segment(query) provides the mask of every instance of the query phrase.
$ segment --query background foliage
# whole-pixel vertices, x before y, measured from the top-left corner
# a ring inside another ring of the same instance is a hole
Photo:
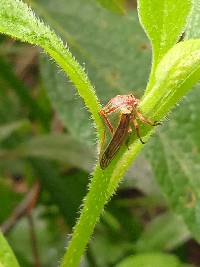
[[[57,266],[68,240],[66,233],[70,234],[77,218],[81,202],[87,191],[88,175],[92,171],[96,157],[94,146],[96,142],[90,117],[81,100],[76,94],[73,86],[64,75],[38,48],[1,36],[0,44],[0,195],[4,204],[0,206],[0,222],[21,266]],[[82,266],[102,267],[111,266],[125,267],[145,265],[150,267],[156,265],[177,267],[193,265],[199,266],[200,258],[195,256],[199,249],[200,230],[199,175],[199,104],[200,96],[197,85],[193,90],[168,117],[146,147],[121,184],[116,195],[107,206],[100,222],[96,227],[94,235],[82,260]],[[116,94],[126,94],[133,90],[139,98],[142,94],[147,82],[151,64],[151,46],[139,22],[135,2],[121,1],[70,0],[66,1],[40,0],[28,2],[35,12],[55,30],[69,46],[76,58],[85,68],[103,104]],[[30,214],[25,211],[22,217],[15,220],[12,228],[7,229],[8,221],[38,180],[41,185],[40,196],[34,195],[37,204]],[[186,38],[199,38],[199,24],[198,1],[194,1],[194,5],[185,34]],[[176,211],[176,215],[171,212],[171,208]],[[158,181],[159,188],[154,180]],[[183,222],[182,215],[187,225]]]

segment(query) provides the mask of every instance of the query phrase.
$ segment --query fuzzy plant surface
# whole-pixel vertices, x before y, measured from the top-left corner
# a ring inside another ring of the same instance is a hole
[[[164,120],[166,116],[180,100],[184,96],[189,92],[193,86],[200,79],[200,39],[189,39],[185,41],[178,42],[186,26],[188,17],[192,7],[192,1],[188,0],[183,1],[165,0],[161,1],[153,0],[138,0],[138,12],[141,23],[151,42],[152,48],[152,67],[150,77],[143,96],[140,103],[139,108],[144,115],[152,120],[160,121]],[[33,11],[24,3],[20,0],[0,0],[0,32],[22,41],[39,46],[49,55],[66,74],[75,86],[86,107],[91,113],[95,125],[98,144],[100,144],[104,133],[104,125],[98,113],[101,106],[94,89],[84,69],[75,59],[69,50],[68,46],[64,44],[54,31],[34,15]],[[135,135],[132,135],[128,151],[125,146],[122,146],[119,152],[109,166],[104,170],[101,169],[98,162],[92,174],[89,190],[83,201],[83,207],[79,218],[73,230],[72,237],[60,265],[62,267],[74,267],[78,266],[87,244],[104,207],[116,190],[120,181],[136,157],[140,152],[144,146],[138,141]],[[163,191],[170,196],[174,207],[183,217],[196,238],[200,241],[199,216],[197,216],[199,208],[200,195],[198,189],[199,183],[190,184],[188,191],[187,198],[181,198],[179,192],[170,195],[171,192]],[[151,126],[142,125],[141,129],[144,135],[144,140],[148,141],[154,130]],[[168,179],[165,184],[170,186]],[[55,87],[55,93],[59,90]]]
[[[11,266],[15,267],[19,267],[19,265],[9,245],[1,232],[0,233],[0,267],[11,267]]]

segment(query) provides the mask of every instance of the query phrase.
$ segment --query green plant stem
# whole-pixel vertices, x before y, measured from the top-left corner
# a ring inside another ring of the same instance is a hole
[[[155,80],[155,73],[156,67],[153,56],[152,54],[152,63],[151,70],[148,83],[147,86],[147,87],[144,94],[146,96],[151,90],[154,84]]]
[[[75,227],[72,239],[62,262],[61,266],[63,267],[67,266],[71,267],[74,266],[78,266],[80,259],[81,255],[82,255],[89,238],[93,230],[97,220],[103,208],[105,203],[108,198],[107,191],[106,189],[109,182],[109,176],[105,175],[103,171],[99,168],[98,166],[94,172],[94,176],[91,183],[89,192],[88,192],[87,196],[84,201],[84,206],[82,210],[81,215]]]
[[[119,159],[115,160],[106,170],[102,170],[98,165],[94,172],[94,176],[91,182],[90,186],[89,191],[84,201],[84,205],[82,210],[81,215],[74,229],[73,235],[62,262],[60,267],[77,267],[84,250],[97,222],[105,204],[106,204],[115,191],[120,180],[130,165],[130,164],[138,154],[143,147],[142,143],[136,141],[130,146],[130,150],[126,150],[124,154],[122,150],[120,151],[123,156]]]

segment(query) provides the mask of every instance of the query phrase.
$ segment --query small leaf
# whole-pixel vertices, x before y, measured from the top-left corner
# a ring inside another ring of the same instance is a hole
[[[188,15],[191,9],[192,5],[190,0],[184,0],[186,1],[178,0],[177,1],[171,0],[163,0],[159,1],[155,0],[139,0],[139,12],[140,20],[148,36],[151,41],[153,50],[154,58],[154,64],[157,65],[163,56],[177,41],[183,31],[186,21]]]
[[[138,6],[140,20],[150,40],[152,45],[153,55],[152,76],[150,80],[149,91],[153,82],[154,74],[156,67],[162,58],[166,53],[178,40],[180,36],[184,29],[187,19],[187,17],[192,7],[191,0],[184,0],[186,1],[178,0],[177,1],[171,0],[163,0],[159,1],[155,0],[138,0],[139,8]]]
[[[151,267],[183,267],[183,266],[179,260],[174,256],[168,254],[160,253],[148,253],[144,254],[138,254],[134,256],[131,256],[123,260],[121,263],[117,264],[117,266],[115,267]]]
[[[188,23],[185,34],[186,35],[185,38],[188,39],[195,39],[200,38],[200,26],[199,28],[200,22],[200,4],[199,0],[193,0],[193,4],[192,11],[190,15]]]
[[[141,104],[141,107],[143,111],[157,120],[160,120],[177,102],[181,97],[185,95],[200,78],[200,40],[190,40],[183,42],[179,43],[172,48],[163,58],[159,64],[156,70],[155,77],[155,83],[150,93],[148,93]]]
[[[19,265],[9,245],[4,237],[0,231],[0,266],[7,267],[19,267]]]

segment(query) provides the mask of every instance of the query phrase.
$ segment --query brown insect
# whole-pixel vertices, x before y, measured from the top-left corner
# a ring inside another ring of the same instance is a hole
[[[131,122],[132,122],[135,129],[137,137],[139,138],[142,144],[146,143],[142,140],[140,133],[140,129],[137,120],[138,119],[144,123],[153,126],[160,124],[159,122],[153,122],[142,115],[138,110],[139,100],[131,94],[129,95],[118,95],[110,100],[99,112],[102,118],[105,122],[109,129],[112,135],[112,139],[111,140],[104,151],[100,153],[100,165],[102,169],[105,169],[109,164],[116,154],[121,146],[127,138],[132,131]],[[121,112],[120,113],[120,118],[118,126],[115,131],[108,117],[107,116],[117,111]],[[104,139],[103,142],[104,145]]]

